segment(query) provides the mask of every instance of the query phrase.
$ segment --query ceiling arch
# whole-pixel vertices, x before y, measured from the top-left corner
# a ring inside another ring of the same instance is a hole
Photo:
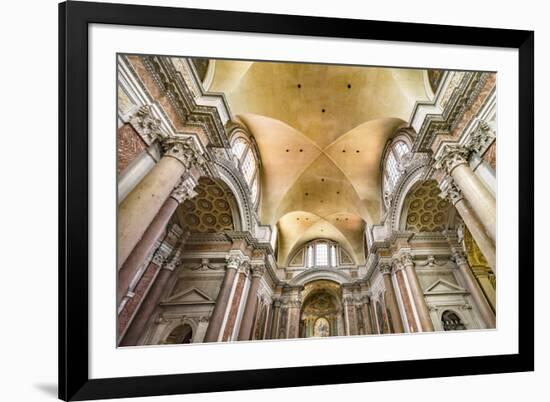
[[[429,96],[426,92],[424,70],[313,64],[217,60],[214,77],[210,90],[224,93],[234,117],[244,125],[255,139],[262,163],[259,215],[261,222],[278,228],[279,261],[286,265],[290,253],[305,242],[319,237],[329,238],[340,243],[359,264],[365,263],[363,236],[366,223],[375,224],[379,222],[381,196],[380,163],[385,145],[408,120],[417,101],[429,100]]]

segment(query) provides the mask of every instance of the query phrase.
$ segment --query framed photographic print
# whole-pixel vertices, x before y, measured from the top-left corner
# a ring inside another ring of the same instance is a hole
[[[59,398],[77,400],[525,371],[534,370],[533,320],[533,198],[534,32],[525,31],[81,2],[70,1],[59,5],[60,53],[60,237]]]

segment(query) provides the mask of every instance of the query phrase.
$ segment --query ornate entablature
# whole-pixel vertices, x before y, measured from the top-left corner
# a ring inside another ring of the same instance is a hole
[[[446,75],[436,98],[433,102],[425,102],[417,104],[411,118],[412,125],[417,130],[418,134],[417,140],[414,145],[413,150],[418,151],[429,151],[436,136],[443,134],[450,134],[458,123],[466,111],[477,98],[491,73],[477,72],[455,72]]]

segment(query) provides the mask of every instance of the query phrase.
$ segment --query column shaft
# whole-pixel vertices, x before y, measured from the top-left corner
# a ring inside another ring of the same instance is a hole
[[[496,200],[481,181],[475,174],[467,164],[460,164],[451,170],[451,175],[472,207],[486,231],[487,235],[494,241],[496,241]]]
[[[487,327],[488,328],[496,328],[496,317],[472,272],[466,260],[463,256],[456,257],[456,262],[468,289],[478,308]]]
[[[417,276],[414,265],[413,263],[405,263],[405,270],[409,283],[411,290],[412,295],[417,309],[418,314],[421,324],[423,330],[428,332],[430,331],[434,331],[433,323],[430,316],[425,300],[423,291]]]
[[[178,159],[166,156],[161,159],[123,201],[119,206],[118,211],[118,244],[117,267],[121,267],[128,257],[168,197],[182,175],[186,171],[185,167]]]
[[[139,268],[163,232],[168,222],[179,204],[174,198],[168,197],[134,249],[123,264],[118,273],[117,291],[118,303],[124,297],[128,290],[130,284],[137,272]]]
[[[237,266],[227,266],[225,274],[218,294],[213,312],[209,320],[209,324],[205,336],[205,342],[216,342],[218,339],[224,316],[226,311],[230,296],[231,290],[237,270]]]
[[[398,306],[394,288],[393,285],[390,271],[383,274],[384,283],[387,293],[387,300],[392,317],[393,326],[396,333],[404,333],[403,324]]]
[[[150,290],[147,294],[137,313],[120,343],[120,346],[133,346],[137,345],[144,332],[151,317],[158,305],[173,271],[162,267]]]
[[[496,254],[495,245],[492,239],[488,235],[483,225],[470,206],[467,201],[463,199],[459,199],[455,204],[455,207],[466,225],[487,261],[493,272],[496,272]]]
[[[244,308],[244,312],[242,317],[237,340],[251,340],[252,327],[254,320],[254,316],[257,300],[257,296],[258,290],[260,283],[261,277],[252,275],[251,283]]]
[[[365,328],[366,334],[374,334],[374,331],[372,326],[372,322],[370,314],[370,302],[367,302],[363,304],[363,317],[365,325]]]

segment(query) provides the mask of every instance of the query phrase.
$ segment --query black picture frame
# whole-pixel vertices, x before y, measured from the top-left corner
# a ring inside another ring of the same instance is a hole
[[[529,31],[359,20],[190,9],[135,5],[108,4],[72,1],[59,4],[59,300],[59,398],[66,400],[82,400],[283,387],[467,375],[529,371],[534,370],[534,75],[534,32]],[[519,51],[519,256],[519,342],[517,354],[403,361],[237,371],[96,379],[89,379],[88,322],[88,227],[88,25],[93,23],[153,27],[188,28],[206,30],[312,36],[513,48]]]

